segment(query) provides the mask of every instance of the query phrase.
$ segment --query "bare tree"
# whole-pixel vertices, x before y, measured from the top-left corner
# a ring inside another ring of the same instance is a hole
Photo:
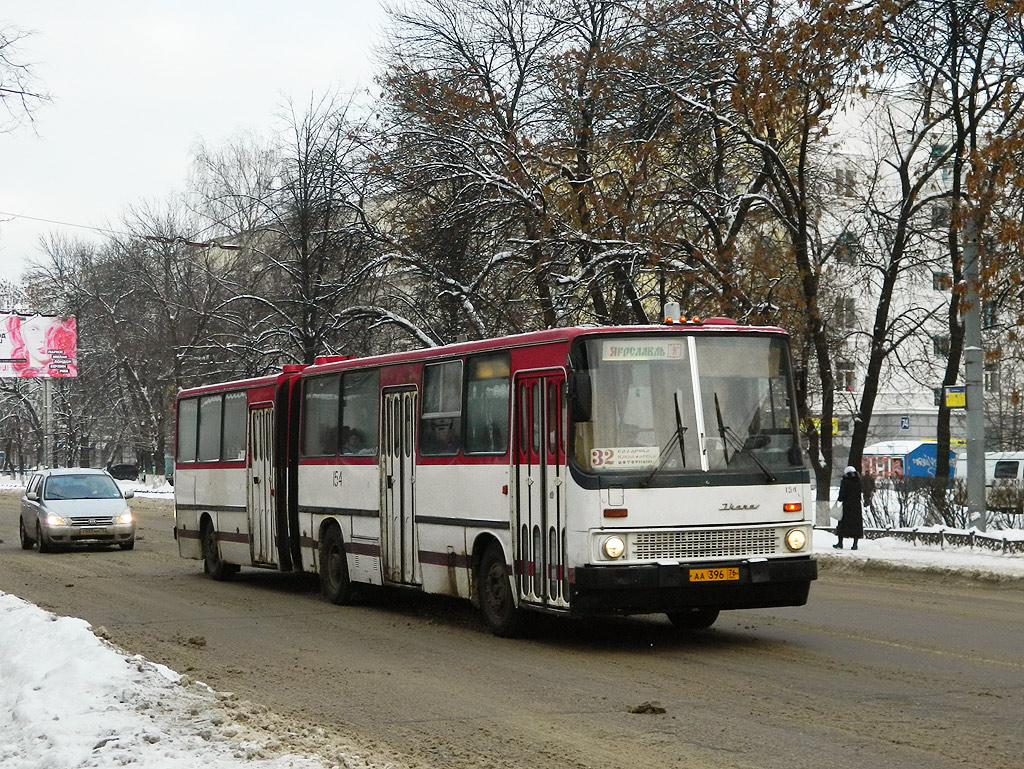
[[[373,302],[375,284],[383,265],[365,222],[364,142],[361,129],[348,119],[348,105],[328,97],[312,102],[302,115],[291,108],[285,134],[272,149],[252,143],[235,145],[219,153],[203,148],[195,160],[203,210],[219,226],[227,227],[235,241],[243,246],[245,267],[232,271],[233,285],[225,282],[233,294],[221,310],[229,325],[219,341],[225,353],[251,360],[257,369],[286,361],[312,363],[316,355],[365,352],[367,344],[366,313],[359,307]]]
[[[48,95],[38,87],[31,64],[21,58],[19,46],[32,34],[14,27],[0,28],[0,106],[7,116],[0,119],[0,132],[7,132],[23,124],[25,120],[32,121],[34,112],[41,104],[49,99]]]
[[[888,64],[893,74],[888,89],[898,94],[902,105],[913,105],[909,112],[893,113],[890,141],[901,149],[892,162],[902,184],[901,206],[891,214],[897,235],[892,244],[892,259],[897,261],[909,238],[921,225],[922,211],[942,211],[937,246],[950,274],[951,299],[944,314],[950,344],[942,383],[943,387],[960,381],[964,338],[962,315],[964,311],[963,244],[967,227],[974,226],[981,237],[986,277],[1003,276],[1004,280],[986,280],[980,294],[991,298],[994,286],[1020,284],[1020,262],[1006,258],[1019,253],[1020,231],[1011,212],[1017,212],[1024,182],[1014,164],[1024,150],[1024,96],[1018,87],[1024,74],[1024,11],[1019,6],[945,0],[920,0],[905,7],[892,25]],[[945,481],[949,473],[950,411],[943,402],[939,410],[937,479],[932,501],[940,516],[948,515]],[[880,370],[880,342],[875,342],[868,371],[877,377]],[[863,433],[855,435],[854,450],[863,447]],[[864,407],[871,408],[867,392]]]

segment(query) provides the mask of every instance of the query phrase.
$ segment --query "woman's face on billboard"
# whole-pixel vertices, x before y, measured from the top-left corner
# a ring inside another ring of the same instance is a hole
[[[34,317],[21,324],[21,332],[31,364],[36,365],[47,364],[50,360],[47,344],[47,331],[50,325],[50,320],[38,317]]]

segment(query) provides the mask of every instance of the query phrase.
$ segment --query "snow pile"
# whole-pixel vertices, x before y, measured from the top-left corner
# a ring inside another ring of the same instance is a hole
[[[1002,554],[978,548],[959,547],[947,544],[943,547],[915,544],[893,537],[860,540],[856,552],[849,549],[852,542],[849,538],[844,540],[844,550],[833,549],[836,536],[827,530],[816,529],[814,533],[814,549],[819,561],[825,561],[825,567],[847,570],[866,569],[908,570],[939,575],[956,575],[963,578],[992,582],[1001,582],[1024,579],[1024,554]],[[1024,539],[1024,530],[1003,530],[998,533],[1008,539]]]
[[[259,725],[260,708],[219,693],[137,656],[127,656],[94,634],[85,620],[55,616],[14,596],[0,592],[0,714],[10,714],[0,717],[0,765],[6,769],[76,769],[132,766],[141,769],[176,769],[202,764],[205,769],[323,769],[328,766],[363,765],[359,759],[339,756],[339,764],[288,751],[280,741],[289,735]]]

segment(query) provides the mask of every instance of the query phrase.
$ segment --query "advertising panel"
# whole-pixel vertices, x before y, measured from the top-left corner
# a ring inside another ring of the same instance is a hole
[[[0,378],[64,378],[77,376],[77,345],[76,318],[38,315],[0,314]]]

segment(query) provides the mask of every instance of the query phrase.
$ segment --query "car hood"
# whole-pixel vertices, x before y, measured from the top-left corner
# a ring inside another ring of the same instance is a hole
[[[63,517],[117,516],[124,512],[128,509],[128,504],[122,497],[113,499],[84,499],[62,500],[45,500],[44,505],[45,509]]]

